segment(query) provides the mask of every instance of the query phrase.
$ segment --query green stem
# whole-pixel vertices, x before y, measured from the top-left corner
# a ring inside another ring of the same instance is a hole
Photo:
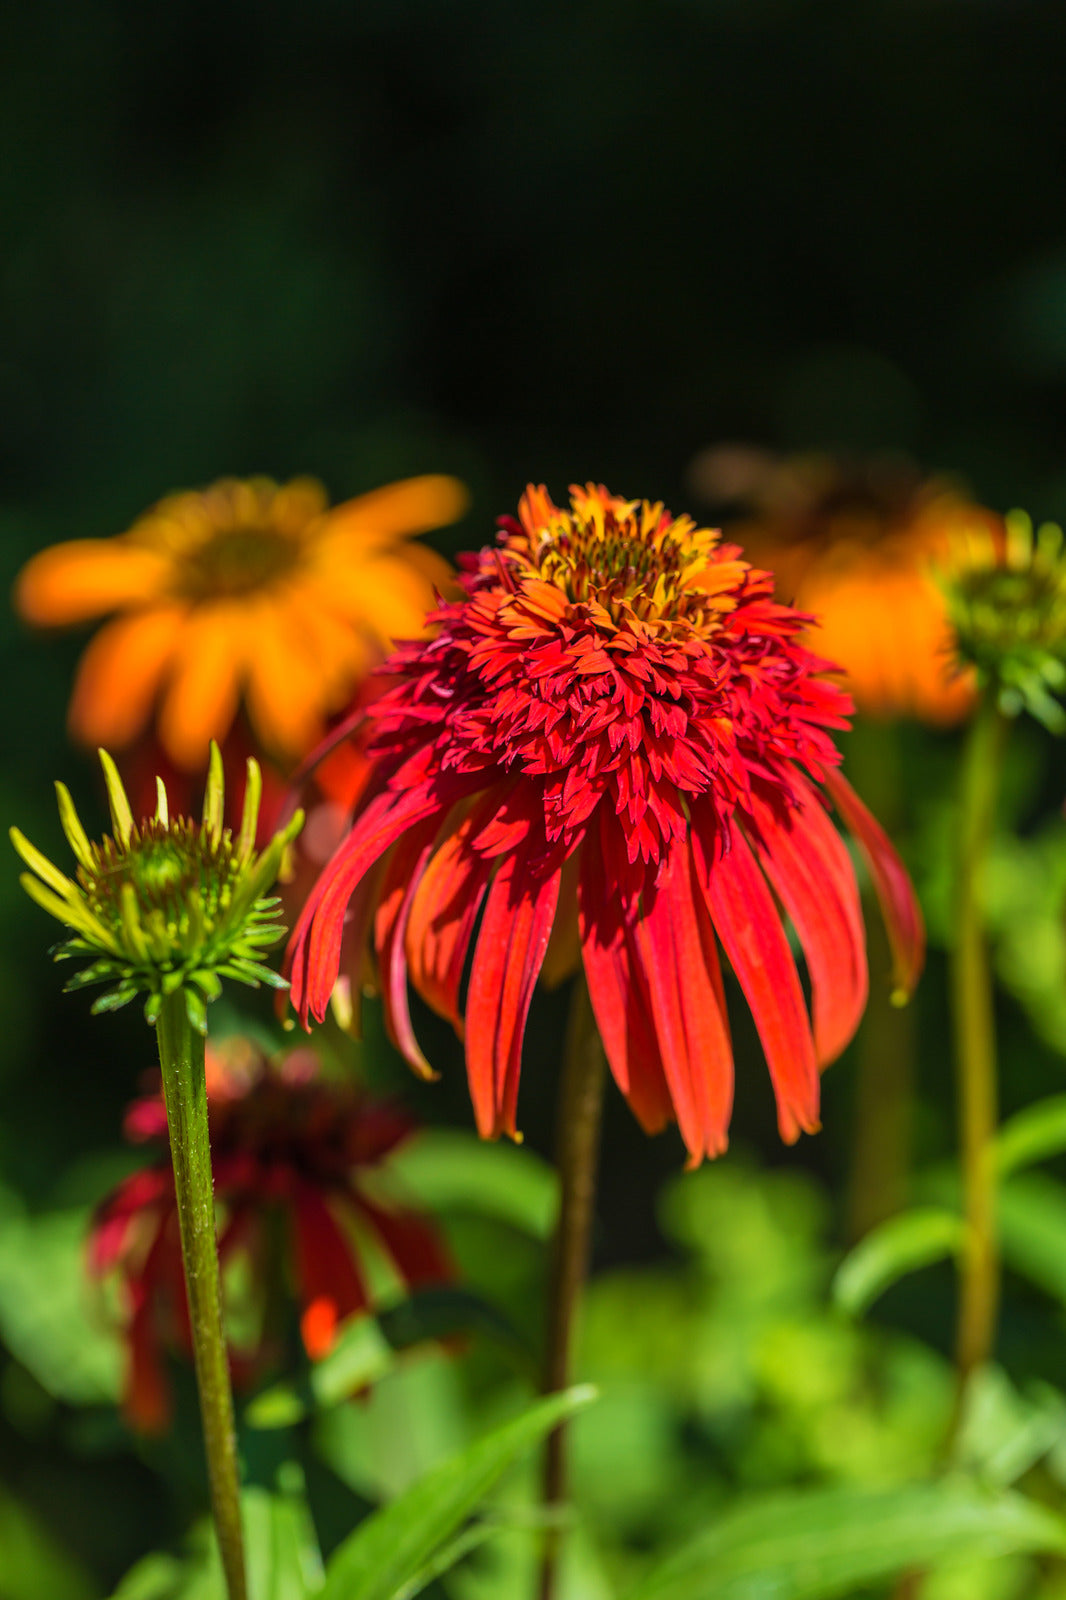
[[[964,1392],[970,1375],[988,1359],[993,1347],[998,1307],[1000,1270],[996,1221],[995,1137],[997,1122],[996,1046],[991,972],[984,922],[985,879],[1008,724],[991,693],[986,693],[971,725],[963,765],[959,826],[959,849],[955,909],[955,935],[951,963],[951,984],[966,1237],[962,1261],[956,1340],[957,1392],[951,1438],[957,1434]]]
[[[570,1378],[574,1324],[587,1274],[594,1207],[599,1140],[606,1074],[604,1053],[596,1027],[583,971],[575,981],[567,1029],[558,1102],[557,1161],[561,1187],[548,1305],[548,1320],[542,1390],[547,1394],[567,1388]],[[562,1425],[549,1436],[546,1448],[542,1496],[547,1511],[564,1503],[567,1490],[565,1429]],[[539,1600],[553,1600],[560,1539],[552,1529],[546,1535],[540,1575]]]
[[[222,1317],[204,1063],[204,1038],[189,1023],[182,991],[166,997],[157,1025],[157,1033],[174,1177],[181,1243],[212,1506],[229,1600],[247,1600],[233,1403]]]
[[[891,953],[883,919],[870,893],[866,910],[870,995],[855,1049],[855,1100],[846,1204],[847,1237],[854,1242],[905,1206],[910,1172],[915,1041],[914,1008],[894,1005],[891,998]],[[898,725],[874,723],[858,718],[849,737],[846,762],[853,783],[892,838],[901,830],[905,819],[903,763]]]

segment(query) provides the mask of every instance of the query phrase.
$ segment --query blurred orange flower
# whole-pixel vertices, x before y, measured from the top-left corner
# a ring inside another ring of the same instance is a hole
[[[281,486],[268,479],[223,480],[203,491],[177,494],[160,501],[121,536],[61,543],[33,557],[16,580],[15,605],[33,625],[65,625],[117,613],[93,638],[80,663],[69,712],[70,732],[83,743],[123,749],[145,730],[158,703],[157,733],[163,748],[178,767],[193,771],[205,764],[209,739],[223,741],[243,706],[257,742],[283,766],[292,764],[320,738],[328,716],[346,705],[356,684],[396,640],[420,634],[435,591],[448,585],[451,570],[441,556],[407,538],[457,520],[468,502],[464,486],[449,476],[423,476],[392,484],[330,509],[323,486],[305,477]]]
[[[968,500],[946,480],[925,479],[899,460],[838,461],[824,455],[780,459],[749,448],[725,446],[702,453],[690,469],[694,488],[711,502],[737,504],[740,519],[729,524],[729,532],[753,562],[774,572],[777,597],[817,616],[819,626],[811,647],[845,668],[848,687],[860,712],[879,718],[913,716],[933,724],[947,725],[966,716],[974,700],[974,678],[953,667],[952,634],[935,572],[958,535],[978,530],[1002,538],[1003,518]]]

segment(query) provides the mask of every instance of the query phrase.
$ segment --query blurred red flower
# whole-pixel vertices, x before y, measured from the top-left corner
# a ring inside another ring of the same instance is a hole
[[[393,1105],[368,1099],[352,1085],[322,1079],[317,1058],[307,1046],[270,1063],[257,1046],[242,1038],[208,1049],[209,1120],[221,1256],[225,1280],[240,1255],[249,1263],[251,1334],[230,1342],[235,1382],[251,1382],[278,1359],[282,1351],[274,1314],[280,1297],[296,1292],[303,1345],[313,1359],[328,1353],[341,1320],[370,1306],[371,1296],[357,1240],[370,1234],[402,1283],[411,1288],[448,1279],[452,1274],[446,1248],[430,1221],[391,1200],[379,1169],[415,1125]],[[128,1177],[100,1204],[88,1245],[90,1270],[98,1279],[117,1272],[123,1294],[128,1362],[123,1406],[132,1423],[146,1432],[165,1428],[172,1408],[163,1352],[171,1349],[192,1358],[171,1164],[165,1153],[154,1164]],[[166,1144],[166,1114],[160,1093],[133,1103],[124,1127],[130,1141]]]
[[[373,770],[351,825],[310,894],[288,948],[293,1001],[304,1019],[325,1014],[347,942],[357,982],[368,937],[375,951],[388,1028],[414,1069],[430,1073],[411,1026],[406,980],[464,1036],[472,1100],[481,1135],[514,1134],[522,1036],[537,975],[558,978],[582,963],[613,1076],[648,1131],[676,1118],[693,1163],[724,1150],[732,1105],[733,1063],[715,935],[722,945],[753,1011],[775,1088],[781,1134],[788,1141],[819,1126],[819,1068],[840,1053],[856,1029],[868,993],[864,931],[854,871],[816,785],[823,784],[867,856],[894,942],[897,988],[911,990],[924,957],[921,917],[908,878],[888,840],[841,775],[830,729],[846,727],[851,701],[797,636],[811,619],[772,600],[772,581],[711,530],[595,486],[572,489],[569,509],[556,508],[543,487],[527,489],[517,519],[502,518],[499,544],[465,560],[464,599],[439,605],[433,638],[402,645],[384,668],[397,681],[359,715]],[[779,908],[790,916],[806,953],[813,991],[813,1034]],[[479,919],[462,1019],[459,992]]]

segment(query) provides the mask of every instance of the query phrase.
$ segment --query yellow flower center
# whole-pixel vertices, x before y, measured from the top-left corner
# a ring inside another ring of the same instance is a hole
[[[236,597],[251,594],[288,575],[300,562],[300,546],[295,540],[269,527],[240,527],[218,531],[197,548],[186,553],[177,571],[177,584],[181,597],[196,602],[215,597]]]
[[[716,630],[723,614],[736,608],[736,592],[749,568],[745,562],[722,559],[718,551],[719,535],[715,530],[697,527],[686,515],[672,521],[658,504],[589,499],[575,503],[573,511],[557,511],[530,536],[515,536],[508,542],[508,551],[529,576],[558,590],[570,603],[590,605],[615,623],[634,620],[707,632]]]

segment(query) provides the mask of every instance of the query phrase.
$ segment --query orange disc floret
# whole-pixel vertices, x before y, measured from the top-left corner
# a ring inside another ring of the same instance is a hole
[[[322,486],[307,478],[280,485],[266,478],[221,481],[204,491],[178,494],[159,502],[121,536],[59,544],[33,557],[16,580],[15,603],[21,615],[36,626],[62,626],[112,614],[91,642],[80,663],[69,712],[70,730],[84,744],[122,750],[146,730],[152,719],[166,755],[186,771],[203,767],[211,737],[222,743],[242,706],[261,747],[283,766],[296,762],[322,734],[327,718],[346,705],[355,686],[397,639],[419,634],[436,591],[447,586],[451,573],[445,560],[408,538],[456,520],[466,507],[465,489],[452,477],[428,476],[398,482],[330,509]]]
[[[723,949],[752,1008],[775,1088],[781,1133],[788,1141],[819,1126],[819,1070],[848,1044],[866,1004],[867,978],[862,910],[848,852],[826,814],[823,785],[869,859],[895,944],[897,988],[908,993],[922,965],[922,920],[907,877],[887,839],[840,774],[831,730],[847,726],[850,699],[800,637],[812,619],[772,599],[772,580],[710,529],[590,484],[557,508],[543,487],[528,489],[516,519],[502,518],[498,544],[464,560],[463,599],[437,608],[433,638],[403,646],[386,664],[393,683],[366,711],[361,731],[372,772],[350,825],[308,899],[288,947],[293,1001],[304,1017],[324,1015],[346,949],[357,982],[367,942],[373,946],[389,1032],[416,1071],[430,1072],[412,1029],[406,981],[463,1034],[475,1117],[482,1135],[514,1134],[522,1038],[535,982],[546,966],[554,979],[578,951],[609,1065],[637,1117],[650,1132],[676,1118],[693,1162],[724,1150],[732,1105],[733,1061],[717,951]],[[813,1028],[781,918],[783,906],[806,952],[813,997]]]
[[[840,461],[820,456],[780,460],[724,446],[697,459],[692,476],[713,497],[738,494],[745,511],[729,530],[752,560],[774,571],[777,595],[817,617],[811,644],[841,666],[859,712],[877,718],[915,717],[934,725],[948,725],[968,715],[975,698],[975,676],[958,665],[938,572],[959,537],[979,532],[1003,539],[1003,518],[970,501],[946,480],[924,479],[898,460]]]

